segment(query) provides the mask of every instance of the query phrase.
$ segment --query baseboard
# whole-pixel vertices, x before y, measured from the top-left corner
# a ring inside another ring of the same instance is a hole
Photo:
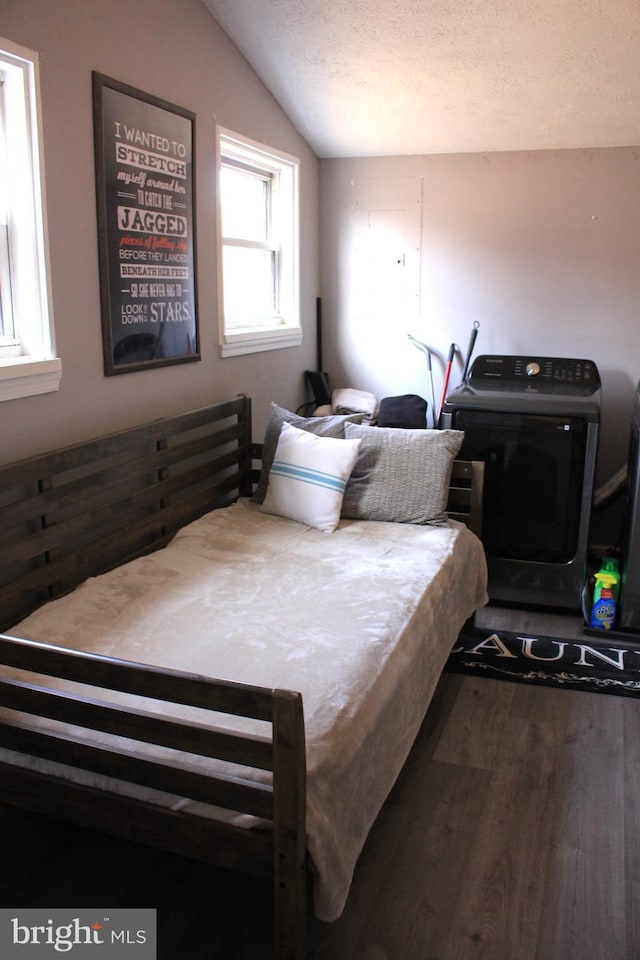
[[[629,648],[636,648],[640,642],[640,633],[635,633],[631,631],[625,631],[613,629],[605,630],[590,627],[587,623],[583,623],[583,633],[589,636],[597,637],[600,642],[604,644],[610,641],[615,641],[620,644]]]

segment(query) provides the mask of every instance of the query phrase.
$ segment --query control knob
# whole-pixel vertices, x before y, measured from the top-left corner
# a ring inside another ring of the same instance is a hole
[[[537,362],[533,361],[528,363],[527,364],[525,370],[527,377],[534,377],[539,375],[541,370],[540,366]]]

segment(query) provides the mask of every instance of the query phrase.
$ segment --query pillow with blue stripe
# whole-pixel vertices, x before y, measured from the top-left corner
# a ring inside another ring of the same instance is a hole
[[[262,467],[258,484],[252,497],[253,502],[262,504],[265,498],[270,470],[283,422],[287,422],[299,428],[320,436],[339,438],[345,438],[344,429],[347,422],[359,423],[363,421],[364,414],[360,413],[356,414],[304,417],[298,415],[272,402],[269,417],[264,436],[262,455]]]
[[[355,463],[361,441],[318,436],[283,422],[269,476],[267,489],[261,511],[294,520],[329,533],[335,529],[339,521],[346,484]]]

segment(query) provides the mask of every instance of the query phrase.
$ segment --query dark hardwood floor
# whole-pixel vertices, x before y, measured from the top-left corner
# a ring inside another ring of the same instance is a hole
[[[165,853],[99,833],[56,822],[0,805],[1,838],[0,879],[0,907],[83,908],[107,909],[148,907],[157,909],[158,960],[264,960],[270,956],[272,935],[270,890],[264,882],[209,867],[205,864]]]
[[[358,865],[346,911],[335,924],[309,923],[309,957],[319,960],[640,960],[640,700],[629,698],[531,686],[445,673],[410,757],[369,838]],[[270,955],[270,892],[264,883],[1,807],[0,906],[152,906],[157,908],[160,960],[266,960]],[[479,617],[479,623],[573,638],[582,636],[579,618],[519,615],[490,608]]]

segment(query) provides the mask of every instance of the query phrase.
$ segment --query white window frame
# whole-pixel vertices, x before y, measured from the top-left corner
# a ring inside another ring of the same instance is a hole
[[[299,297],[299,160],[293,156],[270,148],[218,126],[217,131],[217,170],[216,185],[218,232],[219,328],[221,355],[226,357],[301,345],[302,340]],[[246,325],[235,324],[225,317],[224,300],[223,251],[225,242],[236,243],[233,238],[223,238],[220,196],[220,170],[225,160],[231,164],[264,175],[270,186],[270,209],[274,228],[267,243],[275,251],[276,265],[276,308],[272,316],[256,317],[254,321]]]
[[[6,190],[0,192],[0,225],[6,224],[4,252],[4,261],[0,268],[0,278],[3,282],[3,306],[12,312],[13,336],[0,337],[0,401],[51,392],[58,389],[62,370],[61,360],[56,356],[51,297],[47,229],[38,54],[0,37],[0,111],[2,118],[0,130],[1,176]],[[10,294],[5,288],[10,280]]]

